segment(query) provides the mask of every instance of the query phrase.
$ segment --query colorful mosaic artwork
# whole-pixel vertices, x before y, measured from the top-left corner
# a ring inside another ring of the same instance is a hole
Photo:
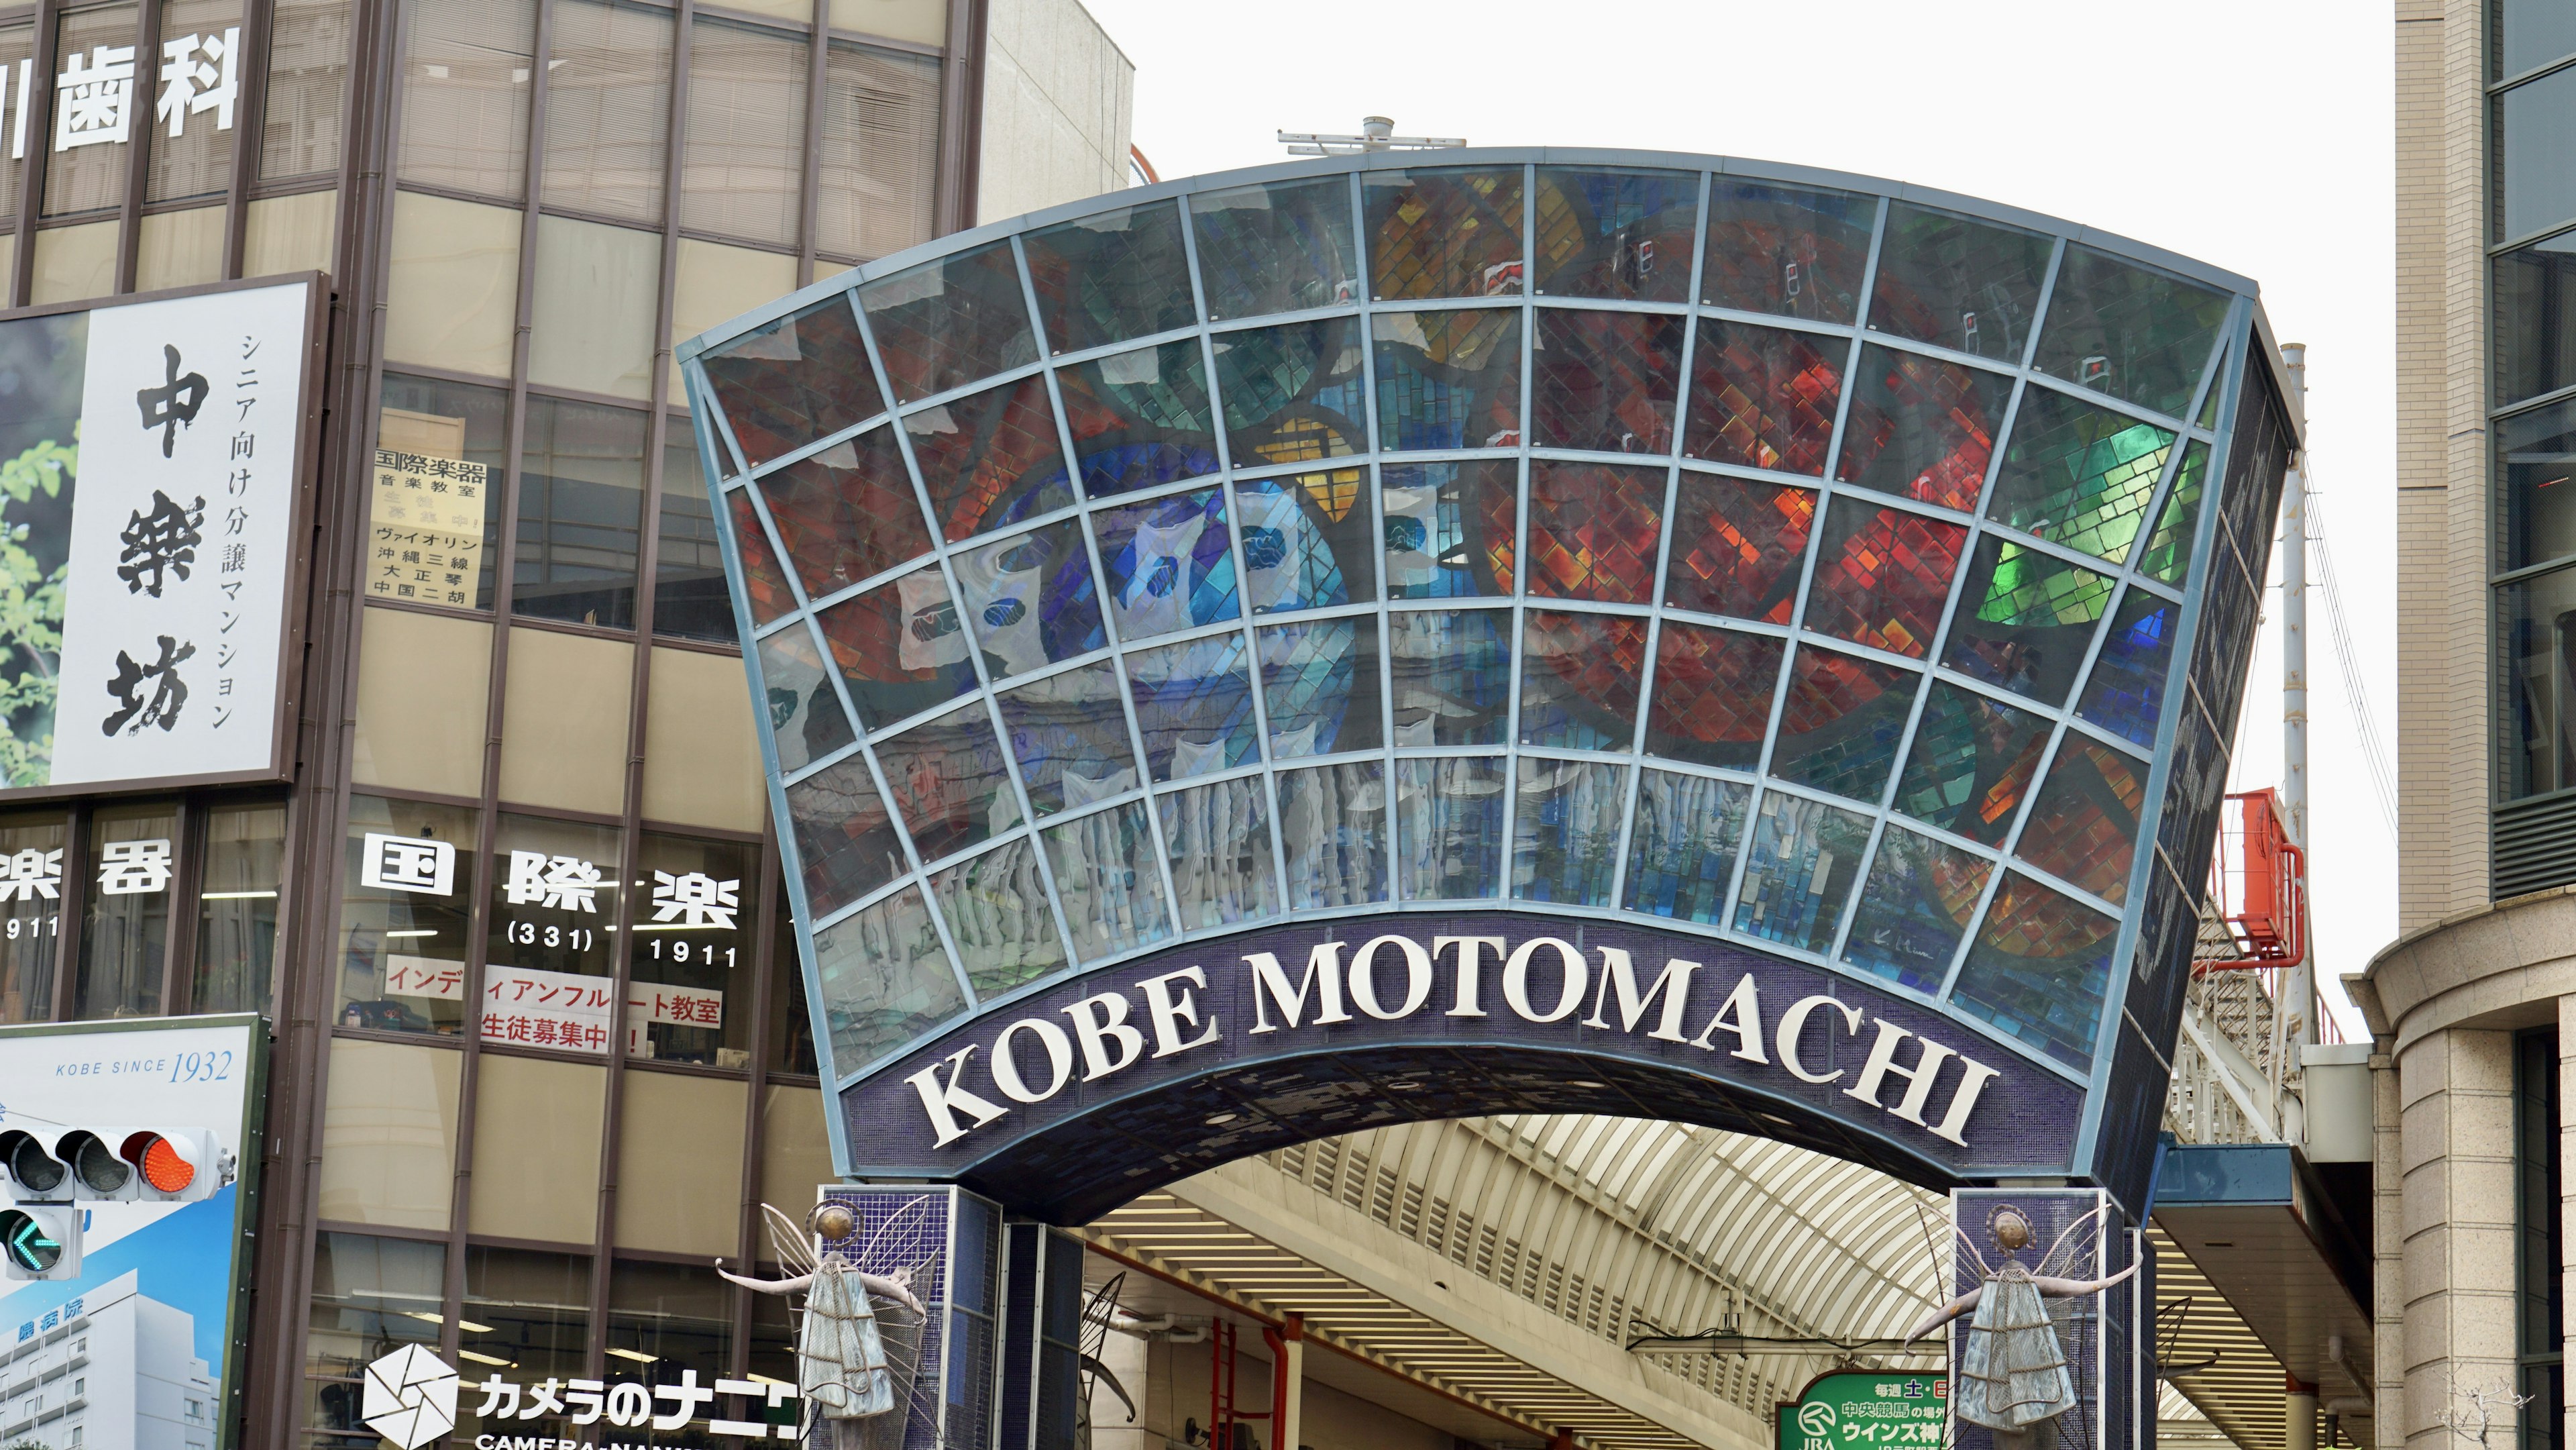
[[[1681,475],[1676,500],[1675,549],[1667,576],[1665,602],[1670,607],[1778,624],[1788,624],[1795,604],[1800,565],[1816,509],[1816,494],[1811,490],[1686,471]]]
[[[2145,795],[2144,764],[2109,746],[2071,736],[2064,743],[2017,842],[2014,853],[2026,863],[2115,905],[2126,900],[2136,835]]]
[[[1145,348],[1084,363],[1055,374],[1085,496],[1096,499],[1218,471],[1200,344],[1193,340]]]
[[[2135,587],[2121,601],[2077,709],[2082,718],[2117,733],[2143,748],[2153,748],[2163,709],[2179,604]]]
[[[1823,952],[1833,939],[1868,842],[1871,818],[1861,813],[1786,794],[1766,793],[1754,818],[1733,924],[1735,929],[1759,939],[1814,952]]]
[[[2179,417],[2189,405],[2221,332],[2231,301],[2225,295],[2082,245],[2069,245],[2054,286],[2048,321],[2034,363],[2039,370],[2172,417]]]
[[[977,687],[968,638],[945,580],[935,563],[835,604],[815,616],[861,724],[872,731],[940,705]]]
[[[1877,807],[1893,768],[1921,676],[1900,666],[1804,645],[1795,656],[1769,768],[1779,778]]]
[[[1529,514],[1530,593],[1548,597],[1637,604],[1649,602],[1653,587],[1667,477],[1666,472],[1611,465],[1540,461],[1531,464]]]
[[[2091,1065],[2110,974],[2110,957],[2120,923],[2026,877],[2007,872],[1952,989],[1952,999],[1959,1007],[2071,1068],[2085,1069]]]
[[[1986,512],[1995,522],[2117,564],[2125,560],[2141,530],[2176,435],[2169,430],[2093,406],[2047,388],[2033,386],[2025,391]]]
[[[817,601],[928,552],[932,544],[892,427],[880,427],[761,476],[757,486],[808,599]]]
[[[903,420],[914,460],[945,539],[953,542],[1062,508],[1073,501],[1071,482],[1043,377],[1031,376],[907,414]]]
[[[1362,177],[1364,215],[1371,262],[1371,294],[1374,300],[1508,296],[1522,291],[1523,250],[1521,243],[1524,180],[1520,169],[1433,168],[1404,171],[1370,171]]]
[[[1037,360],[1039,355],[1016,264],[1008,242],[997,242],[913,267],[861,286],[856,293],[897,398],[908,404]]]
[[[1927,657],[1946,604],[1967,533],[1965,527],[1891,507],[1873,507],[1849,495],[1838,497],[1828,511],[1804,622],[1809,629],[1914,658]]]
[[[1889,334],[2007,363],[2020,363],[2028,346],[2039,295],[2055,241],[2046,235],[1901,202],[1890,203],[1872,303],[1872,325]]]
[[[1802,188],[1729,177],[1715,180],[1710,199],[1702,300],[1712,306],[1838,323],[1853,321],[1879,203],[1876,197],[1840,191]]]
[[[1488,459],[1446,463],[1380,465],[1383,560],[1388,598],[1403,600],[1509,595],[1513,592],[1520,466],[1517,461]]]
[[[1189,326],[1196,322],[1177,203],[1165,202],[1118,208],[1026,234],[1022,244],[1050,349],[1058,353],[1084,350]]]
[[[1663,453],[1670,449],[1684,331],[1682,319],[1666,315],[1584,310],[1539,309],[1531,365],[1531,428],[1536,445],[1596,452]]]
[[[1652,915],[1713,925],[1722,921],[1752,788],[1740,782],[1647,769],[1641,779],[1632,836],[1625,907]]]
[[[1594,906],[1610,906],[1629,767],[1596,762],[1552,760],[1526,756],[1519,759],[1510,894],[1517,899]]]
[[[1914,743],[1896,793],[1895,808],[1916,819],[1986,845],[1999,845],[2009,833],[2051,734],[2047,716],[2001,703],[1981,693],[1944,681],[1935,683],[1916,730]]]
[[[1780,638],[1668,621],[1660,634],[1646,747],[1653,754],[1706,765],[1750,769],[1758,762],[1773,706],[1773,694],[1787,645]]]
[[[1214,348],[1230,458],[1240,468],[1321,461],[1367,450],[1363,359],[1355,317],[1338,317],[1276,327],[1223,333]]]
[[[1684,172],[1542,167],[1537,174],[1536,295],[1677,303],[1686,301],[1701,185],[1698,176]]]
[[[1830,446],[1848,349],[1842,340],[1716,319],[1702,321],[1694,354],[1684,457],[1765,470],[1822,476]]]
[[[2114,581],[2108,576],[2007,540],[1990,536],[1979,542],[1951,630],[1943,663],[1974,678],[2058,708],[2064,704],[2082,665],[2096,625],[2109,603]]]
[[[1519,720],[1521,744],[1595,750],[1628,750],[1632,745],[1647,642],[1646,620],[1624,616],[1567,613],[1532,609],[1525,614],[1523,637],[1523,687]]]
[[[1854,920],[1840,953],[1844,961],[1929,996],[1939,992],[1994,866],[1990,860],[1891,824],[1882,835]]]
[[[1321,180],[1246,186],[1193,195],[1190,208],[1208,313],[1212,321],[1288,312],[1355,302],[1359,291],[1358,265],[1347,179],[1335,177]]]
[[[2168,584],[2180,584],[2188,571],[2199,520],[2208,467],[2209,445],[2196,440],[2187,444],[2156,525],[2138,559],[2139,573]]]
[[[848,298],[840,297],[796,312],[753,331],[704,362],[705,374],[748,465],[756,467],[885,411]]]
[[[1975,512],[2012,386],[2009,378],[1980,369],[1875,345],[1864,346],[1836,475],[1839,481],[1962,512]]]
[[[1520,315],[1512,311],[1465,309],[1433,312],[1378,312],[1370,319],[1375,357],[1379,447],[1387,452],[1515,447],[1520,441]]]

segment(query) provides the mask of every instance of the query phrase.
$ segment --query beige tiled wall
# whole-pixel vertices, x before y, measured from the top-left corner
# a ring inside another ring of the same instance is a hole
[[[2401,931],[2414,929],[2487,900],[2488,690],[2484,276],[2483,0],[2399,0],[2396,6],[2397,399],[2401,853]]]
[[[1078,0],[991,0],[987,23],[988,36],[977,197],[979,224],[1122,188],[1127,184],[1134,67]]]
[[[2441,1417],[2463,1392],[2514,1385],[2516,1365],[2515,1177],[2513,1160],[2512,1033],[2450,1029],[2432,1033],[2405,1049],[2397,1062],[2403,1146],[2401,1159],[2404,1407],[2400,1425],[2379,1424],[2378,1444],[2447,1450],[2458,1442]],[[2510,1409],[2499,1409],[2490,1444],[2514,1444]]]

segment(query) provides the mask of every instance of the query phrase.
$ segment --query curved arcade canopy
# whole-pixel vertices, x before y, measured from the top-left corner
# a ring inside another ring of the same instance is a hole
[[[2292,424],[2250,281],[2052,219],[1891,183],[1728,158],[1501,150],[1331,159],[1154,185],[963,233],[827,280],[682,346],[764,739],[842,1172],[948,1177],[1065,1223],[1246,1153],[1389,1122],[1542,1109],[1677,1119],[1786,1138],[1935,1186],[2003,1177],[2071,1176],[2141,1204]]]

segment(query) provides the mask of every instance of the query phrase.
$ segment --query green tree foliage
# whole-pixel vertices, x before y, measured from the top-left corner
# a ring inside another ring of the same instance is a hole
[[[78,471],[78,446],[46,440],[0,465],[0,726],[0,775],[12,786],[44,785],[50,778],[67,564],[46,572],[28,545],[30,524],[7,519],[8,504],[29,502],[38,491],[55,498]]]

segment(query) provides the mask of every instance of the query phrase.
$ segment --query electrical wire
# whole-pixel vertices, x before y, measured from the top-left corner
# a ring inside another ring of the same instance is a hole
[[[2341,595],[2320,494],[2311,488],[2306,495],[2305,513],[2317,578],[2324,601],[2327,629],[2375,801],[2392,842],[2398,835],[2398,808],[2395,778],[2360,669],[2347,611]]]

